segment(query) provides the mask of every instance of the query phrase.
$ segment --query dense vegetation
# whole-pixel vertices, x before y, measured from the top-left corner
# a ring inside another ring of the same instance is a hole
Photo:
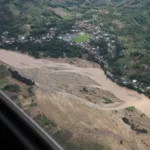
[[[22,82],[28,85],[34,85],[35,84],[34,81],[33,81],[22,76],[16,71],[14,71],[11,69],[9,69],[9,71],[12,77],[13,78],[20,81],[21,82]]]
[[[15,84],[10,84],[5,86],[4,86],[3,90],[5,91],[14,92],[20,92],[21,90],[19,85]]]
[[[89,39],[89,36],[86,34],[82,35],[80,35],[74,38],[73,37],[73,41],[77,42],[78,43],[86,41]]]
[[[141,134],[147,134],[149,132],[145,129],[141,129],[139,128],[132,122],[128,119],[129,118],[124,117],[121,119],[125,122],[124,123],[128,124],[131,128],[132,130],[136,131],[137,134],[143,133]]]
[[[50,41],[43,41],[43,43],[42,44],[38,43],[34,43],[30,41],[29,41],[25,43],[17,43],[19,42],[14,43],[11,45],[2,45],[7,49],[12,48],[10,49],[15,49],[16,46],[18,46],[19,51],[24,52],[22,53],[27,52],[31,55],[37,58],[41,57],[42,56],[49,56],[54,57],[56,58],[65,56],[70,57],[82,57],[82,55],[87,53],[88,52],[84,49],[78,46],[70,46],[70,44],[64,41],[56,39],[54,39]]]
[[[50,120],[45,116],[43,115],[38,115],[40,116],[36,116],[36,118],[34,118],[38,123],[40,126],[44,127],[50,125],[53,127],[56,127],[57,126],[56,123]]]
[[[47,26],[53,26],[55,19],[59,19],[59,18],[54,12],[47,9],[46,8],[48,1],[48,0],[39,1],[35,0],[28,1],[24,0],[13,0],[9,1],[3,0],[6,1],[6,2],[0,5],[0,33],[4,31],[8,31],[11,32],[12,35],[18,35],[18,33],[26,33],[30,32],[34,34],[35,33],[41,33],[45,31],[48,27],[46,29],[46,24],[45,24],[47,21],[48,20],[53,23],[48,24]],[[29,27],[27,26],[28,24],[29,26]]]
[[[150,64],[149,59],[150,61],[150,56],[149,52],[150,48],[149,38],[150,30],[150,13],[148,7],[149,9],[150,4],[149,0],[142,0],[144,1],[136,0],[132,0],[127,2],[122,0],[118,0],[117,2],[112,4],[113,8],[111,13],[114,15],[108,15],[107,18],[111,17],[112,19],[116,19],[120,21],[122,25],[122,28],[116,27],[115,29],[116,33],[118,36],[120,41],[122,41],[125,45],[127,51],[126,52],[124,56],[124,57],[119,58],[119,56],[112,64],[113,69],[117,67],[118,69],[114,72],[117,74],[122,75],[126,76],[131,79],[136,79],[140,82],[147,84],[147,87],[150,83],[150,79],[149,76],[150,70],[149,68]],[[125,64],[127,67],[125,70],[123,67]],[[122,14],[120,15],[117,14]]]
[[[132,112],[136,109],[134,106],[132,106],[125,108],[127,111]]]
[[[4,65],[0,65],[0,79],[2,79],[6,77],[7,76],[9,76],[9,72],[5,66]]]

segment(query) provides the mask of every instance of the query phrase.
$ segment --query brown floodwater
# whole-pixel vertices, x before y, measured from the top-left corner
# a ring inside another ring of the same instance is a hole
[[[140,94],[135,91],[122,87],[121,87],[113,82],[109,79],[106,76],[101,68],[84,68],[75,66],[70,64],[64,63],[62,63],[46,59],[36,59],[32,57],[25,54],[23,54],[6,50],[0,50],[0,61],[1,61],[9,65],[18,69],[31,69],[33,68],[44,69],[48,71],[52,71],[69,72],[74,72],[80,74],[84,76],[87,76],[91,78],[99,84],[100,84],[99,88],[109,91],[112,93],[121,100],[125,102],[124,103],[116,108],[117,109],[121,109],[130,106],[134,106],[140,110],[144,113],[149,117],[150,117],[150,99],[145,96],[144,94]]]

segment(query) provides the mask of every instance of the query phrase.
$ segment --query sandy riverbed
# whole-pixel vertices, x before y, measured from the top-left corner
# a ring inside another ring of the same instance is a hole
[[[7,64],[18,69],[31,69],[36,68],[44,70],[51,72],[54,71],[61,72],[65,72],[69,73],[70,72],[79,74],[83,76],[86,76],[92,79],[100,85],[99,88],[109,91],[121,100],[125,102],[124,104],[117,107],[115,108],[117,109],[124,108],[128,106],[134,106],[139,109],[149,117],[150,117],[150,100],[145,96],[136,92],[119,86],[114,83],[106,77],[102,69],[98,68],[88,68],[78,67],[70,64],[51,61],[52,60],[40,59],[36,59],[24,54],[22,54],[15,52],[10,51],[0,50],[0,61],[2,61]]]

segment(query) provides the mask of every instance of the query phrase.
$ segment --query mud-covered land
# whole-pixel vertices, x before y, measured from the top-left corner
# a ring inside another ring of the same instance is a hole
[[[35,82],[35,83],[30,90],[26,87],[26,85],[12,78],[16,82],[24,89],[28,89],[31,95],[24,94],[20,93],[18,100],[21,107],[46,130],[50,134],[67,149],[69,149],[73,147],[77,149],[104,149],[102,148],[117,150],[128,150],[132,149],[139,150],[149,150],[150,148],[149,141],[150,143],[150,109],[149,111],[150,103],[148,98],[143,95],[131,90],[121,87],[120,87],[107,78],[102,70],[97,65],[81,59],[45,59],[35,59],[27,55],[9,51],[1,50],[0,53],[0,61],[8,67],[18,71],[19,74]]]

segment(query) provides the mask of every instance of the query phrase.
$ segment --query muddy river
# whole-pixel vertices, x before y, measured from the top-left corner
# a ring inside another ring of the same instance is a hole
[[[0,50],[0,61],[1,61],[9,65],[18,69],[31,69],[33,68],[44,69],[48,71],[53,71],[68,72],[74,72],[84,76],[88,76],[99,84],[100,84],[99,88],[101,88],[111,92],[112,93],[121,100],[125,103],[115,108],[117,109],[121,109],[130,106],[134,106],[140,110],[144,113],[149,117],[150,117],[150,99],[149,99],[145,96],[142,94],[140,94],[135,91],[122,87],[119,86],[114,83],[109,79],[106,77],[102,69],[98,68],[84,68],[75,66],[70,64],[51,61],[52,60],[42,59],[36,59],[27,55],[15,52],[3,50]]]

